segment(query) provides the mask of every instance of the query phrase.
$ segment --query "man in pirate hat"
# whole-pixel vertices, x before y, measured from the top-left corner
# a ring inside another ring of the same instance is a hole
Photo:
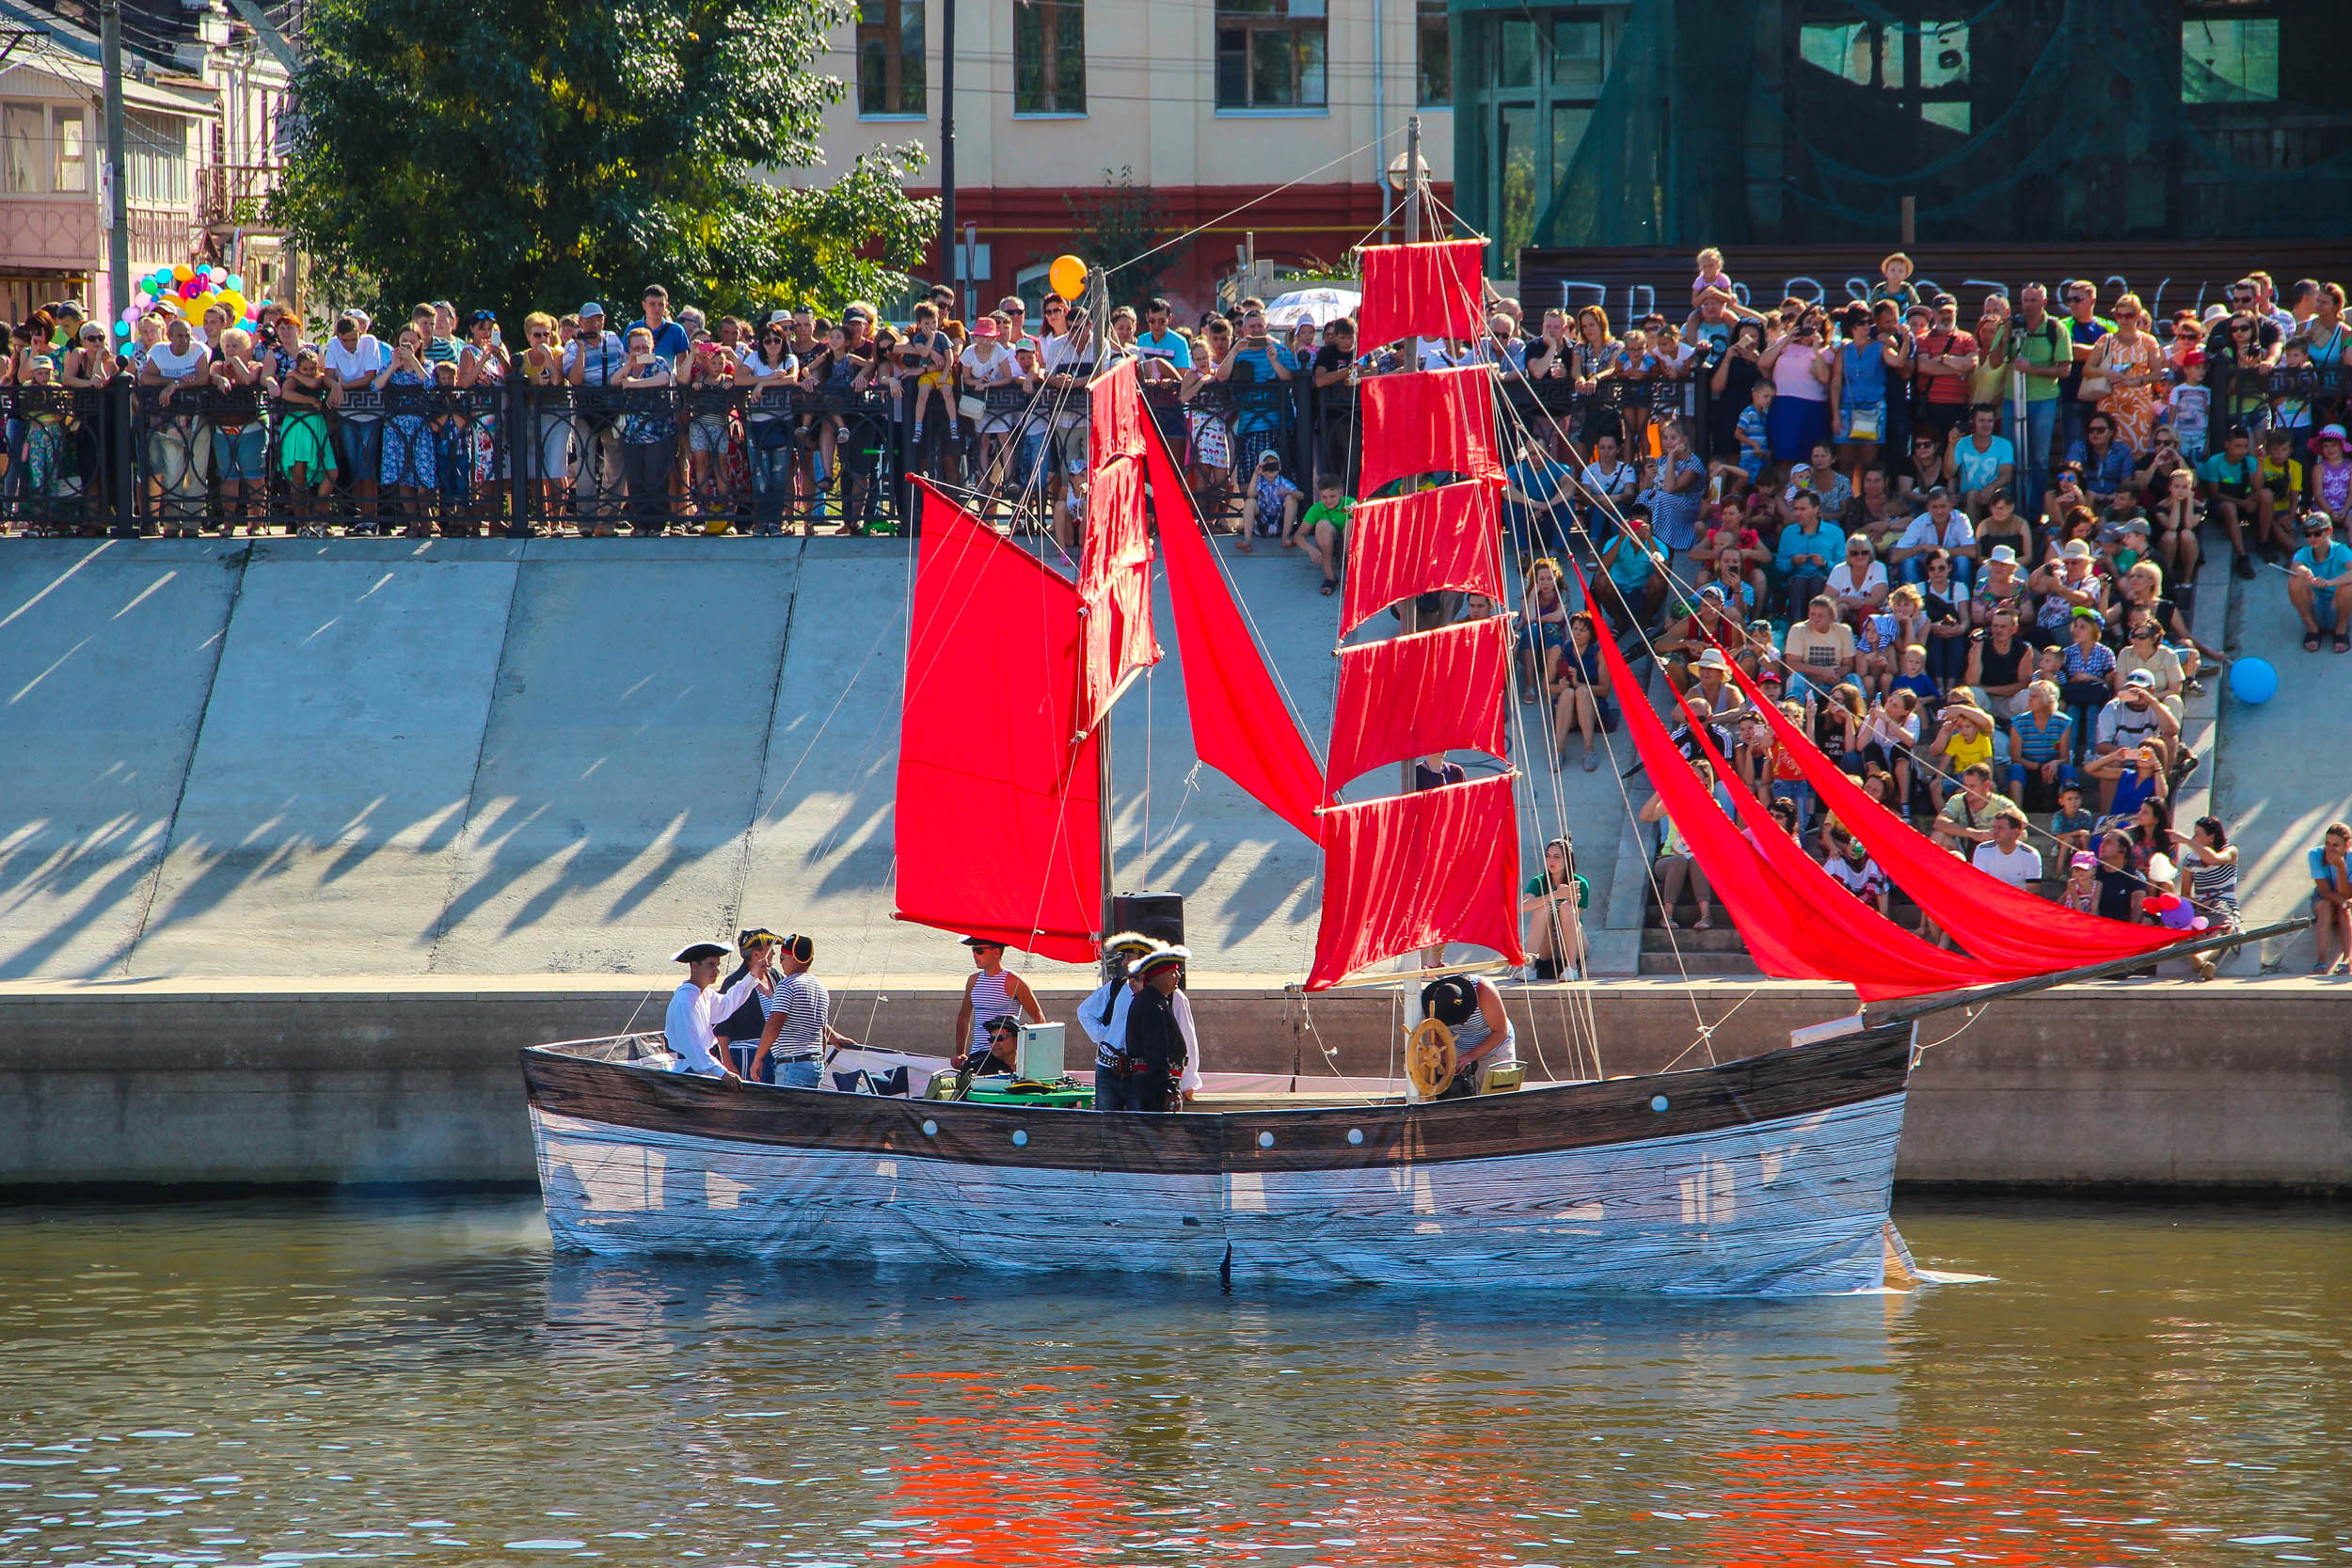
[[[675,1059],[672,1070],[710,1077],[735,1076],[717,1055],[718,1039],[713,1028],[714,986],[730,950],[720,942],[707,941],[691,942],[678,951],[672,961],[688,965],[688,977],[675,991],[665,1014],[665,1039]]]
[[[1171,1002],[1190,951],[1182,945],[1158,945],[1136,959],[1129,970],[1137,986],[1129,1001],[1119,1071],[1111,1076],[1114,1109],[1152,1112],[1168,1111],[1178,1099],[1178,1083],[1185,1063],[1185,1042]],[[1097,1105],[1104,1104],[1104,1077],[1098,1069]]]
[[[1118,1091],[1110,1088],[1111,1103],[1105,1103],[1106,1085],[1119,1074],[1129,1006],[1138,984],[1128,973],[1132,962],[1161,945],[1157,941],[1136,931],[1118,932],[1102,942],[1104,984],[1076,1009],[1080,1026],[1096,1046],[1097,1110],[1123,1108],[1116,1102]]]

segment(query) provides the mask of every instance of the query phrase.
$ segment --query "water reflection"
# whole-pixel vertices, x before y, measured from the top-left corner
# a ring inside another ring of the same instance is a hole
[[[555,1259],[528,1199],[402,1206],[265,1203],[0,1213],[0,1563],[526,1560],[536,1555],[724,1563],[1579,1563],[1654,1552],[1691,1564],[2344,1561],[2351,1555],[2352,1222],[2340,1211],[1912,1208],[1903,1224],[1921,1258],[1998,1278],[1903,1298],[1756,1303],[1465,1299],[1362,1292],[1227,1297],[1193,1287]]]

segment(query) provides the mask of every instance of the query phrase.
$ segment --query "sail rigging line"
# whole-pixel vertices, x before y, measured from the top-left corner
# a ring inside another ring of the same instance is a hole
[[[1376,150],[1399,132],[1383,133],[1284,183],[1252,197],[1234,207],[1188,229],[1150,248],[1113,265],[1091,270],[1089,277],[1104,278],[1172,246],[1184,243],[1251,208],[1364,152]]]

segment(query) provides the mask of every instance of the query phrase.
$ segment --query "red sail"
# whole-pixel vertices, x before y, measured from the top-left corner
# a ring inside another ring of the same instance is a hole
[[[1409,336],[1471,338],[1484,331],[1483,241],[1468,239],[1406,245],[1367,246],[1361,249],[1363,295],[1359,311],[1359,342],[1367,350]]]
[[[1141,428],[1145,422],[1132,360],[1123,360],[1090,388],[1089,495],[1078,591],[1085,610],[1079,729],[1090,735],[1115,699],[1120,682],[1134,671],[1153,665],[1159,657],[1152,623],[1149,534],[1145,518]]]
[[[1840,951],[1896,958],[1940,980],[1927,990],[1956,990],[2032,976],[2040,970],[1988,964],[1934,945],[1891,921],[1835,881],[1771,816],[1765,805],[1736,785],[1728,791],[1734,811],[1767,868],[1837,938]],[[1702,727],[1692,731],[1693,739],[1720,778],[1732,778],[1729,764]],[[1687,700],[1676,698],[1686,721],[1691,717]]]
[[[1075,744],[1079,619],[1073,587],[919,480],[923,509],[902,707],[895,822],[896,918],[962,933],[992,936],[1018,948],[1074,963],[1092,960],[1101,908],[1100,816],[1093,739]]]
[[[1481,364],[1440,371],[1377,376],[1361,383],[1363,431],[1359,483],[1361,492],[1369,496],[1392,480],[1426,474],[1449,474],[1470,480],[1498,480],[1502,473],[1495,448],[1495,417],[1489,372]]]
[[[1231,595],[1179,475],[1153,424],[1143,424],[1152,499],[1184,668],[1184,684],[1196,755],[1311,839],[1321,837],[1316,809],[1327,798],[1321,770],[1268,673],[1263,657]]]
[[[1519,847],[1509,774],[1386,799],[1331,808],[1323,816],[1325,883],[1316,953],[1306,990],[1323,990],[1375,962],[1442,942],[1461,942],[1493,949],[1512,963],[1522,963],[1515,883]]]
[[[1742,670],[1736,676],[1819,794],[1822,806],[1861,840],[1897,885],[1969,952],[1987,961],[2037,975],[2154,951],[2179,941],[2179,934],[2165,928],[2140,927],[2065,909],[1994,877],[1953,855],[1877,802],[1766,701]]]
[[[1327,781],[1333,789],[1370,768],[1464,748],[1506,757],[1505,692],[1509,670],[1509,617],[1499,614],[1482,620],[1342,649]]]
[[[1341,632],[1343,636],[1386,607],[1422,593],[1442,590],[1483,593],[1500,605],[1502,595],[1499,553],[1500,527],[1497,487],[1485,483],[1448,484],[1393,499],[1361,501],[1356,507],[1346,531],[1348,559],[1343,592]]]
[[[1605,626],[1597,641],[1613,688],[1626,695],[1622,707],[1639,756],[1667,812],[1764,973],[1787,978],[1833,980],[1851,984],[1866,1002],[1951,989],[1952,983],[1941,967],[1927,966],[1843,933],[1831,923],[1840,905],[1799,892],[1767,864],[1757,847],[1734,827],[1723,809],[1674,745]],[[1836,898],[1851,906],[1851,895],[1833,887]]]

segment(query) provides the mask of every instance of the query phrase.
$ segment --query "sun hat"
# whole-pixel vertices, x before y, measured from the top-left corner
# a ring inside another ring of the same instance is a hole
[[[1995,562],[2013,564],[2017,562],[2017,554],[2013,547],[2006,544],[1994,546],[1989,554],[1989,561]]]
[[[2069,863],[2073,867],[2095,867],[2097,862],[2093,855],[2085,851],[2078,851],[2072,856]]]
[[[2061,549],[2061,558],[2066,559],[2090,559],[2093,553],[2090,547],[2085,541],[2077,539],[2068,541]]]
[[[2342,442],[2352,442],[2352,436],[2348,436],[2344,426],[2340,423],[2330,423],[2322,427],[2317,434],[2315,440],[2326,440],[2332,439]]]

